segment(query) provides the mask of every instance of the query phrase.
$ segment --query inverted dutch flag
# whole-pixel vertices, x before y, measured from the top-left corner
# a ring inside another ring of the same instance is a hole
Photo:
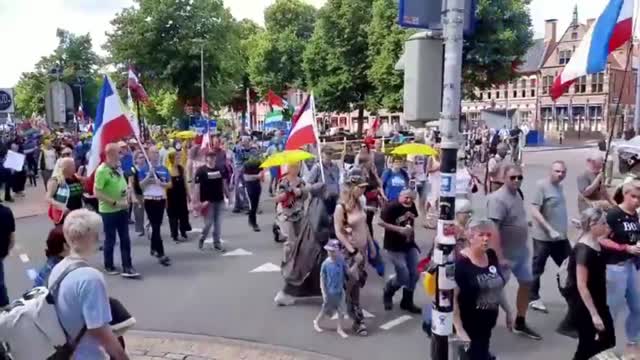
[[[551,89],[551,96],[554,101],[567,91],[574,81],[580,77],[604,71],[607,63],[608,54],[632,39],[632,22],[634,7],[633,0],[610,0],[602,13],[594,24],[588,31],[568,63],[554,82]]]
[[[97,108],[95,120],[93,126],[93,134],[89,160],[87,170],[87,175],[90,179],[87,189],[93,189],[93,176],[96,170],[102,161],[102,155],[107,144],[117,142],[123,139],[134,135],[134,131],[114,85],[109,76],[104,76],[104,80]]]
[[[318,134],[315,123],[314,106],[314,100],[313,95],[309,95],[302,106],[299,111],[299,117],[291,129],[288,136],[285,146],[285,150],[294,150],[299,149],[306,145],[319,143],[318,138]]]

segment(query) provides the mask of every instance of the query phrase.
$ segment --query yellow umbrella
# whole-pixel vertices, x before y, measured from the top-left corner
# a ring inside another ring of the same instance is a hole
[[[175,137],[183,140],[192,139],[194,139],[197,135],[195,131],[182,131],[175,134]]]
[[[259,166],[262,168],[266,168],[275,167],[292,164],[309,159],[314,158],[314,155],[302,150],[285,150],[285,151],[271,155]]]
[[[411,143],[407,144],[401,145],[395,148],[392,152],[393,155],[415,155],[434,156],[438,154],[438,151],[429,145],[417,143]]]

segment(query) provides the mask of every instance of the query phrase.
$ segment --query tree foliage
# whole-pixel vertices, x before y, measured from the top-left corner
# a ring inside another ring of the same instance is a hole
[[[115,63],[124,64],[135,64],[149,87],[176,89],[178,102],[183,105],[187,100],[200,97],[200,51],[202,46],[204,53],[204,65],[206,96],[208,102],[215,105],[221,105],[227,103],[241,81],[241,52],[239,44],[239,29],[229,11],[224,8],[223,0],[136,0],[136,6],[125,9],[112,20],[113,30],[108,36],[106,47]]]
[[[367,97],[373,89],[368,77],[369,63],[368,58],[369,54],[368,29],[371,16],[372,0],[329,0],[321,9],[318,16],[314,33],[304,53],[304,67],[307,80],[311,88],[317,96],[318,109],[322,111],[331,111],[350,112],[353,105],[359,109],[358,133],[362,132],[362,113]]]
[[[97,95],[98,83],[96,79],[96,71],[101,62],[99,57],[92,49],[92,41],[89,34],[77,35],[63,29],[58,29],[56,33],[58,40],[58,45],[52,54],[43,57],[36,63],[34,71],[22,74],[16,88],[16,100],[17,112],[26,117],[36,114],[45,114],[45,99],[48,89],[48,84],[58,77],[50,75],[51,71],[56,68],[63,70],[59,73],[59,80],[72,86],[74,96],[74,103],[76,107],[80,105],[80,93],[79,80],[83,81],[83,89],[84,111],[88,114],[94,114],[98,99]]]
[[[463,65],[463,75],[466,94],[471,94],[475,88],[485,89],[511,80],[517,76],[517,66],[521,64],[526,53],[532,45],[533,34],[530,15],[527,7],[530,2],[529,0],[477,0],[477,24],[474,34],[465,41]]]
[[[280,93],[290,87],[302,87],[304,83],[304,75],[302,69],[302,57],[306,43],[311,37],[315,20],[316,8],[300,0],[276,0],[276,2],[265,10],[265,23],[266,31],[257,34],[250,40],[251,48],[248,70],[251,82],[263,95],[270,89]]]
[[[369,110],[385,109],[392,112],[401,111],[403,107],[403,73],[395,70],[395,66],[403,52],[405,42],[411,32],[400,28],[396,23],[398,15],[398,2],[394,0],[373,0],[372,19],[368,29],[369,54],[370,66],[368,70],[368,77],[373,87],[367,103]]]

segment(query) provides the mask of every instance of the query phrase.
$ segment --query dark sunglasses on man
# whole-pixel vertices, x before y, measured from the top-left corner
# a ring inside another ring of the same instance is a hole
[[[514,175],[516,176],[511,176],[509,177],[511,181],[522,181],[524,179],[523,175]]]

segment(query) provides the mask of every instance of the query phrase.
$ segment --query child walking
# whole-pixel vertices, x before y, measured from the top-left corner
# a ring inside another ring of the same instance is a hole
[[[337,313],[337,333],[343,338],[349,337],[344,331],[342,327],[342,319],[346,317],[346,312],[344,308],[344,287],[348,271],[346,263],[340,254],[340,244],[338,240],[330,240],[324,248],[327,250],[328,256],[326,260],[322,263],[320,272],[321,288],[323,296],[323,303],[321,311],[313,321],[314,329],[318,332],[324,331],[319,325],[319,321],[324,317],[332,317],[334,313]]]

